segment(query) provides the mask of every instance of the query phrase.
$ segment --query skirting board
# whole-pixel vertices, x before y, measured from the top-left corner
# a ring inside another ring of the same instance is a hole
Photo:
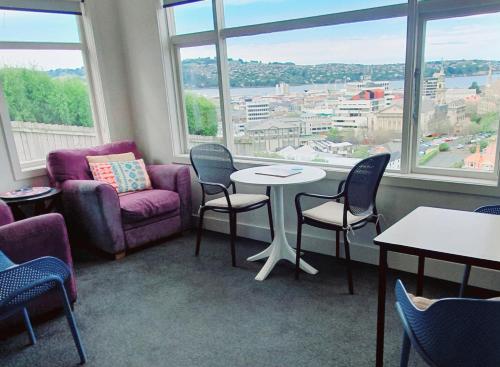
[[[425,275],[458,283],[462,280],[464,265],[431,259],[427,259],[425,265]],[[332,236],[329,238],[325,236],[313,235],[309,233],[303,233],[302,246],[304,250],[333,256],[335,246],[335,236],[332,231]],[[491,290],[500,291],[500,273],[489,269],[472,268],[469,285]],[[356,261],[377,265],[379,253],[378,248],[373,244],[360,241],[356,243],[356,235],[350,237],[351,243],[351,258]],[[270,235],[268,227],[238,221],[237,230],[238,236],[266,242],[270,242]],[[389,253],[388,261],[390,268],[417,274],[417,260],[415,256],[393,253]],[[204,219],[204,229],[229,234],[229,229],[228,219],[211,216],[207,213]],[[286,229],[287,237],[290,244],[294,246],[296,239],[296,232]],[[193,223],[198,223],[198,215],[193,215]],[[341,242],[341,253],[343,257],[343,243]],[[327,231],[319,230],[318,233],[330,233]]]

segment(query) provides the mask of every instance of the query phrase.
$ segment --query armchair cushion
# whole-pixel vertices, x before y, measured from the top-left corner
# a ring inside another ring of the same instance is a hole
[[[239,208],[248,206],[262,202],[269,199],[269,197],[265,195],[259,194],[230,194],[229,196],[232,208]],[[228,207],[227,200],[225,196],[208,201],[205,205],[208,206],[227,208]]]
[[[175,192],[167,190],[161,190],[156,189],[152,190],[149,190],[131,193],[119,196],[123,224],[129,224],[168,214],[176,215],[179,213],[180,201],[179,195]]]
[[[321,222],[334,225],[343,226],[343,218],[344,204],[333,201],[330,201],[323,204],[308,210],[303,211],[302,216]],[[356,216],[347,211],[347,225],[357,223],[367,218],[370,215],[360,216]]]

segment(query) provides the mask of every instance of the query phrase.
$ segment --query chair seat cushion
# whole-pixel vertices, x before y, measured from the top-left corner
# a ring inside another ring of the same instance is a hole
[[[180,200],[179,196],[176,192],[165,190],[158,190],[155,189],[130,193],[120,196],[119,198],[123,222],[127,224],[129,223],[133,223],[169,213],[175,214],[180,209]]]
[[[259,194],[240,194],[236,193],[238,194],[233,194],[229,195],[232,207],[235,208],[240,208],[248,206],[262,202],[269,199],[269,197],[265,195]],[[228,206],[227,201],[225,196],[208,201],[205,205],[208,206],[227,208]]]
[[[414,295],[410,293],[408,295],[410,299],[413,303],[417,309],[424,311],[434,303],[440,299],[431,299]],[[493,301],[500,301],[500,297],[496,297],[492,298],[487,299]]]
[[[329,201],[319,206],[303,211],[303,216],[311,219],[325,223],[334,225],[343,226],[343,218],[344,204],[333,201]],[[354,224],[366,219],[370,215],[360,216],[356,216],[348,212],[347,215],[347,224]]]

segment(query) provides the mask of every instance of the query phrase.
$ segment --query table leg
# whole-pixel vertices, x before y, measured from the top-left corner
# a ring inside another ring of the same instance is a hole
[[[385,322],[386,285],[387,271],[387,250],[382,246],[380,246],[379,263],[379,277],[378,300],[377,323],[376,357],[376,367],[382,367],[383,365],[384,342]]]
[[[423,288],[425,267],[425,257],[423,256],[419,256],[418,259],[418,266],[417,279],[417,283],[416,296],[422,296],[423,292]]]
[[[296,259],[296,252],[289,244],[287,240],[284,225],[283,186],[273,186],[271,196],[272,204],[273,218],[275,233],[274,239],[269,247],[257,254],[248,258],[247,261],[256,261],[268,257],[266,263],[257,275],[255,279],[261,281],[265,279],[273,269],[277,262],[283,259],[290,261],[291,263],[295,263]],[[318,271],[303,260],[300,260],[299,266],[304,271],[311,274],[317,274]]]

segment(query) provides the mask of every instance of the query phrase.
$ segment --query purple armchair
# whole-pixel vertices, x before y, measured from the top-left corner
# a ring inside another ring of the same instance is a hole
[[[67,264],[73,273],[73,267],[73,263],[65,223],[63,217],[59,214],[49,214],[35,217],[15,222],[9,208],[4,202],[0,200],[0,250],[15,263],[23,263],[40,257],[51,256],[58,258]],[[32,316],[38,315],[63,307],[60,295],[51,291],[32,302],[28,308]],[[73,274],[66,283],[67,292],[71,302],[75,301],[77,296],[75,279]]]
[[[59,150],[48,153],[47,168],[51,184],[63,190],[63,206],[72,242],[85,246],[95,247],[119,259],[124,256],[126,251],[182,231],[191,227],[191,184],[189,167],[177,165],[146,165],[154,189],[120,195],[108,184],[93,180],[87,161],[85,156],[115,154],[133,152],[137,159],[143,158],[133,141],[122,141],[97,147],[85,149]]]

